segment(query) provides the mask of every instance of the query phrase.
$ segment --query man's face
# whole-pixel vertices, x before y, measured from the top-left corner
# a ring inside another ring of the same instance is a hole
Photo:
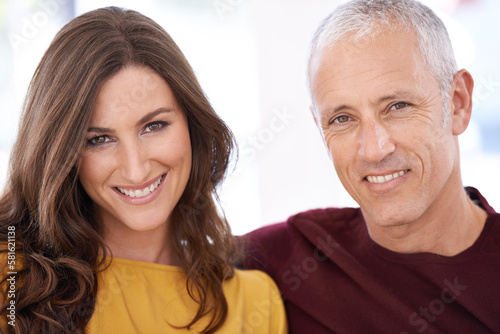
[[[438,82],[428,69],[421,58],[416,39],[410,32],[396,31],[377,34],[375,39],[355,43],[340,41],[332,47],[317,52],[312,59],[310,77],[316,120],[332,158],[336,170],[343,185],[360,206],[369,226],[384,227],[402,225],[441,214],[439,210],[461,183],[459,168],[458,144],[450,123],[445,121],[445,114]]]

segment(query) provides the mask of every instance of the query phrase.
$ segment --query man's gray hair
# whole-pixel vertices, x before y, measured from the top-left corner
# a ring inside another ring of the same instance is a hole
[[[385,28],[391,31],[398,29],[404,29],[415,33],[423,61],[440,84],[442,98],[445,107],[448,99],[448,92],[454,76],[458,69],[449,35],[441,19],[429,8],[415,0],[353,0],[338,7],[327,17],[323,21],[317,30],[312,41],[308,70],[309,88],[311,92],[310,72],[311,60],[315,53],[327,47],[331,47],[337,42],[348,37],[350,41],[359,42],[365,38],[373,38],[376,33]]]

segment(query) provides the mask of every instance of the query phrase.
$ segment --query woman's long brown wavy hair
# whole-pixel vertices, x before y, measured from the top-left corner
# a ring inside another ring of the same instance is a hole
[[[89,122],[99,90],[106,81],[127,65],[147,66],[160,75],[169,85],[187,117],[192,148],[192,169],[186,189],[170,216],[169,236],[171,245],[187,275],[187,290],[200,307],[187,328],[206,315],[211,319],[203,333],[213,333],[223,324],[227,315],[227,304],[222,288],[222,282],[233,275],[234,247],[229,225],[218,213],[216,187],[224,177],[234,145],[232,133],[211,107],[185,57],[170,36],[154,21],[137,12],[109,6],[86,13],[69,22],[55,37],[38,66],[29,87],[24,106],[17,139],[11,155],[8,180],[0,204],[0,239],[2,246],[7,239],[8,226],[15,226],[18,262],[22,259],[23,270],[19,270],[16,279],[16,327],[8,326],[7,333],[83,333],[93,313],[97,294],[97,272],[105,269],[103,264],[108,253],[102,237],[102,227],[94,216],[93,205],[78,180],[78,164]],[[8,302],[5,296],[0,309],[0,314],[5,318]],[[5,286],[7,276],[1,282]]]

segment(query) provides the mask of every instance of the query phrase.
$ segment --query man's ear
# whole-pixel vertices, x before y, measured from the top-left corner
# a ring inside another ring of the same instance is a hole
[[[474,82],[470,73],[466,70],[462,69],[455,74],[451,88],[451,94],[450,94],[452,103],[451,110],[451,122],[453,135],[459,135],[465,131],[468,126],[471,117],[472,107],[472,97]]]

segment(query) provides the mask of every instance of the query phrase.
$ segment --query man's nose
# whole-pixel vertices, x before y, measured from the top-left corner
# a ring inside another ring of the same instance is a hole
[[[359,147],[358,154],[368,162],[380,162],[388,155],[395,151],[395,145],[385,125],[381,121],[375,120],[371,120],[362,125],[360,142]]]

